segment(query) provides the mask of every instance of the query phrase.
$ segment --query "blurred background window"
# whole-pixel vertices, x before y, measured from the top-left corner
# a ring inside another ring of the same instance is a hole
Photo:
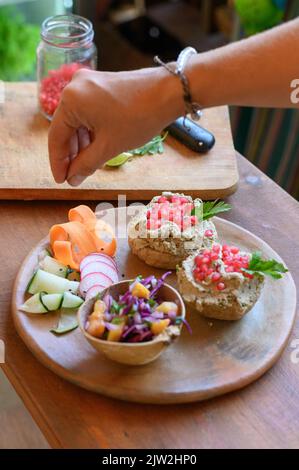
[[[87,0],[30,0],[24,1],[0,0],[0,80],[35,80],[35,52],[39,39],[40,24],[46,17],[67,12],[72,12],[87,17],[94,23],[95,39],[98,49],[98,68],[102,70],[126,70],[153,65],[153,55],[158,54],[165,60],[175,59],[180,50],[187,45],[193,45],[199,52],[211,49],[270,28],[275,25],[299,15],[299,0],[293,0]],[[295,197],[299,198],[299,115],[297,110],[263,109],[233,107],[230,111],[235,145],[237,149]]]

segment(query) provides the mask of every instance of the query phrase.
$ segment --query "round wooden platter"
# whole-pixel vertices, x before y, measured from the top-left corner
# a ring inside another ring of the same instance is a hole
[[[57,323],[57,313],[31,316],[20,311],[19,307],[23,302],[27,284],[37,263],[38,252],[49,242],[45,238],[32,250],[24,261],[15,282],[12,303],[14,322],[18,333],[37,359],[59,376],[83,388],[105,395],[128,401],[157,404],[182,403],[203,400],[241,388],[258,378],[274,364],[286,345],[295,318],[296,292],[294,282],[289,272],[280,280],[266,279],[262,294],[256,305],[242,320],[234,322],[219,321],[204,318],[194,311],[187,309],[187,318],[194,332],[191,336],[184,327],[181,337],[172,345],[153,363],[143,366],[125,366],[112,362],[91,347],[85,339],[79,329],[59,337],[49,332],[50,328]],[[248,251],[261,250],[266,257],[281,259],[266,243],[241,227],[220,218],[214,218],[220,241],[236,245]],[[132,278],[140,274],[146,276],[152,273],[160,276],[163,271],[149,267],[135,257],[129,250],[126,237],[120,237],[118,247],[117,260],[122,278]],[[128,217],[118,217],[122,226],[117,228],[124,233]],[[175,272],[168,281],[176,287]]]

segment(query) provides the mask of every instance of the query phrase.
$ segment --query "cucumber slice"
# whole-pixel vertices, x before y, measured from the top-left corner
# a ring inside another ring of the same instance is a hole
[[[68,273],[68,267],[58,261],[52,257],[51,257],[47,255],[45,258],[40,261],[40,268],[41,268],[45,271],[56,275],[60,277],[66,278]]]
[[[79,308],[82,303],[83,303],[83,299],[80,297],[73,294],[69,292],[65,292],[63,296],[63,298],[61,306],[63,308]]]
[[[51,294],[45,294],[41,296],[41,300],[44,306],[50,311],[54,311],[60,308],[62,303],[63,298],[63,294],[59,293],[55,293]]]
[[[75,309],[61,309],[60,317],[59,318],[58,323],[55,327],[50,330],[53,333],[57,335],[61,335],[69,332],[77,328],[78,326],[77,314],[77,310]]]
[[[29,284],[27,291],[32,294],[39,292],[45,292],[49,294],[56,293],[60,293],[62,294],[66,291],[77,294],[79,286],[79,282],[69,280],[58,276],[54,274],[38,269]]]
[[[48,313],[47,312],[48,310],[42,302],[41,299],[42,294],[40,293],[36,293],[36,294],[29,298],[19,309],[27,313],[38,314]]]

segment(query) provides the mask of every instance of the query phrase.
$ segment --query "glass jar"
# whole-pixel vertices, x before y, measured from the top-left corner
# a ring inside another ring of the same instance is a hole
[[[97,52],[95,44],[93,42],[94,33],[92,23],[88,20],[82,17],[75,15],[58,15],[46,19],[42,24],[41,33],[41,41],[37,50],[37,71],[39,107],[41,112],[47,119],[51,120],[59,102],[63,88],[70,82],[74,73],[81,68],[85,68],[96,69],[97,61]]]

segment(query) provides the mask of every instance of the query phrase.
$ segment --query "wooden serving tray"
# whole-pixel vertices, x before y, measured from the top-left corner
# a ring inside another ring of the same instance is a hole
[[[235,150],[233,144],[227,107],[219,107],[206,110],[200,124],[212,132],[216,138],[216,143],[212,150],[206,154],[196,154],[169,136],[165,142],[165,153],[137,158],[117,169],[100,169],[77,189],[73,188],[67,184],[58,185],[54,182],[48,161],[47,138],[49,122],[37,111],[36,83],[5,83],[5,103],[0,105],[1,124],[0,129],[0,199],[57,199],[106,200],[117,199],[119,194],[125,194],[128,199],[143,200],[149,199],[164,190],[177,191],[207,199],[227,196],[236,190],[238,179]]]
[[[292,328],[295,316],[296,295],[295,284],[289,272],[279,281],[267,278],[260,298],[255,306],[242,320],[234,322],[220,321],[202,318],[197,312],[187,309],[187,319],[193,330],[192,336],[184,327],[181,337],[172,345],[153,363],[143,366],[126,366],[115,363],[107,359],[87,342],[79,329],[60,337],[55,336],[48,331],[57,321],[57,313],[31,316],[20,311],[19,307],[23,302],[27,284],[37,263],[38,252],[49,242],[45,238],[29,254],[23,263],[15,283],[12,301],[13,318],[17,331],[30,350],[44,365],[63,378],[83,388],[112,397],[135,402],[164,404],[190,402],[209,398],[241,388],[258,378],[274,364],[285,347]],[[214,218],[220,241],[236,245],[248,251],[261,250],[265,256],[282,260],[272,248],[256,236],[236,225],[220,218]],[[119,239],[117,262],[121,273],[126,278],[132,278],[140,274],[146,276],[152,273],[160,277],[163,271],[149,267],[131,254],[125,237]],[[126,228],[126,216],[119,217],[118,209],[118,220],[125,220],[119,227],[123,232]],[[176,287],[175,273],[167,281]]]

